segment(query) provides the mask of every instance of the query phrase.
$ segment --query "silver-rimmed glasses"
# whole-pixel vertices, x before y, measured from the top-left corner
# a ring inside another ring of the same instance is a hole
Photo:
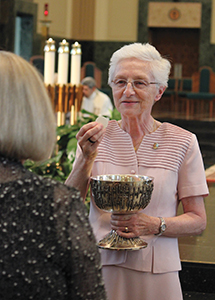
[[[149,85],[154,84],[160,84],[156,82],[148,82],[144,80],[140,79],[136,80],[130,80],[120,79],[120,78],[112,81],[113,87],[120,90],[121,89],[125,89],[129,83],[131,84],[133,89],[136,90],[142,90],[148,87]]]

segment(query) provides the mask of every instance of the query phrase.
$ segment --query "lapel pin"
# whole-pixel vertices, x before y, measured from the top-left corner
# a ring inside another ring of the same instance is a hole
[[[156,150],[159,146],[159,144],[158,143],[154,143],[153,145],[153,149]]]

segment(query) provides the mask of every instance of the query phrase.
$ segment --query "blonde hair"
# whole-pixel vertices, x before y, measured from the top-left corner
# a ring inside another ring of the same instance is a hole
[[[24,59],[12,53],[4,51],[0,51],[0,118],[1,122],[0,129],[0,154],[4,156],[20,160],[31,159],[35,161],[41,161],[47,159],[51,154],[56,141],[56,125],[55,118],[50,99],[42,79],[37,70]]]
[[[162,57],[155,47],[147,43],[143,44],[139,43],[135,43],[126,45],[114,52],[110,60],[109,76],[108,83],[111,87],[112,80],[114,79],[115,70],[117,65],[121,60],[134,57],[138,59],[149,63],[150,64],[152,76],[153,76],[155,81],[161,83],[159,84],[163,86],[167,86],[167,84],[169,77],[171,66],[170,62],[166,59]]]

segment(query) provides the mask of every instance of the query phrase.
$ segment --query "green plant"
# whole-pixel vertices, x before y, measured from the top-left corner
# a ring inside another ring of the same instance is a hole
[[[77,124],[73,125],[68,124],[61,126],[57,127],[57,140],[55,149],[53,154],[51,158],[43,162],[37,163],[31,160],[27,160],[25,163],[25,167],[38,174],[46,177],[50,177],[61,182],[65,181],[72,169],[73,162],[74,162],[77,145],[76,135],[82,126],[87,123],[95,120],[97,116],[89,113],[90,117],[78,118]]]
[[[63,183],[67,178],[72,170],[73,163],[75,159],[75,155],[77,147],[76,135],[80,129],[83,125],[96,120],[97,115],[88,112],[84,110],[81,111],[82,114],[87,113],[89,117],[78,118],[77,123],[74,125],[67,124],[59,127],[57,127],[57,140],[55,149],[53,154],[51,158],[43,162],[37,163],[31,160],[25,160],[25,167],[29,169],[39,175],[46,177],[50,177]],[[112,115],[112,119],[116,119],[116,120],[120,119],[120,115],[116,109],[114,109]],[[89,206],[89,192],[86,198],[86,205]]]

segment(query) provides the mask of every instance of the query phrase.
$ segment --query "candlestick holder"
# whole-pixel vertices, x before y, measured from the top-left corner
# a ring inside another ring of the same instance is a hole
[[[53,108],[57,115],[57,125],[60,126],[65,124],[65,117],[68,112],[70,112],[70,121],[71,125],[75,124],[77,120],[77,115],[80,110],[82,101],[83,93],[83,89],[80,83],[81,57],[81,46],[77,41],[72,45],[71,56],[71,76],[69,85],[67,82],[68,73],[69,43],[64,39],[60,44],[58,51],[58,74],[55,73],[55,54],[56,50],[55,45],[55,41],[50,37],[46,42],[44,49],[45,54],[44,75],[44,82],[50,96]],[[57,75],[57,80],[55,80],[55,75]]]
[[[50,97],[54,112],[57,113],[57,125],[60,126],[65,124],[65,118],[64,116],[69,112],[71,113],[70,118],[70,124],[73,125],[77,122],[77,115],[81,108],[82,99],[83,95],[83,89],[82,85],[62,84],[64,85],[56,84],[52,85],[48,84],[50,85],[46,85],[47,90],[50,96]]]

